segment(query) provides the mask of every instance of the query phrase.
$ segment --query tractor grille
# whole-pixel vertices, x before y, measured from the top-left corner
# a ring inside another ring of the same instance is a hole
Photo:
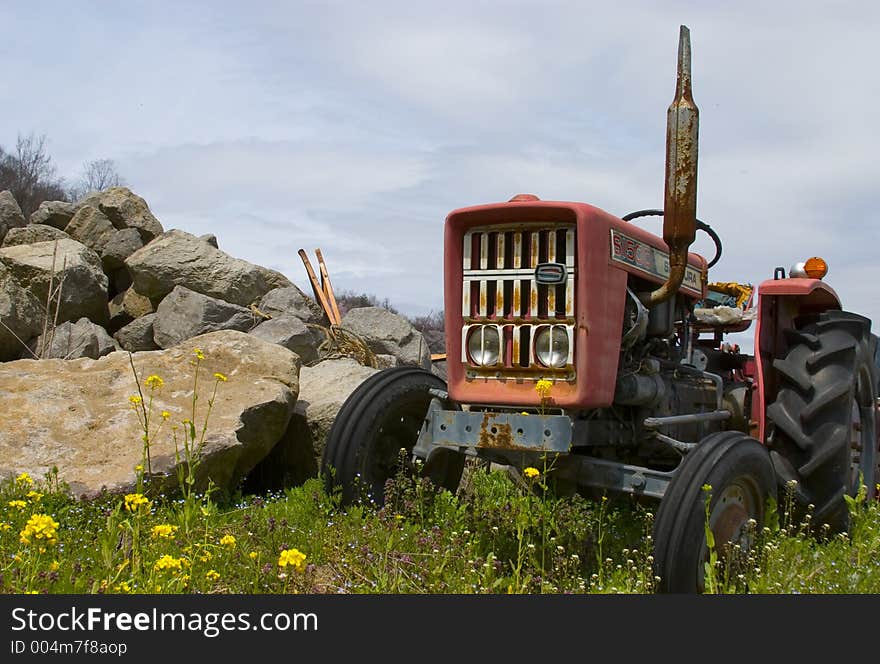
[[[547,227],[475,228],[465,234],[463,240],[463,275],[462,312],[464,323],[462,334],[462,361],[472,365],[467,355],[467,336],[472,326],[490,324],[498,326],[502,340],[499,364],[494,370],[511,369],[546,369],[536,360],[532,342],[541,327],[556,326],[564,328],[569,338],[569,373],[573,360],[573,342],[576,263],[575,256],[576,244],[575,227],[572,223]],[[566,266],[566,281],[556,285],[537,284],[535,280],[535,267],[545,263],[560,263]]]

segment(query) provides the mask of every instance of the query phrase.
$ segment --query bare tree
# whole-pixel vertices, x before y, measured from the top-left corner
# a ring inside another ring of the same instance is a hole
[[[397,309],[392,305],[387,297],[380,301],[375,295],[366,293],[358,293],[348,290],[344,290],[337,294],[336,297],[340,311],[343,316],[350,310],[354,308],[367,307],[381,307],[395,314],[399,313]]]
[[[46,151],[46,135],[37,136],[32,133],[27,136],[18,135],[14,153],[6,153],[0,148],[0,190],[9,189],[26,217],[36,210],[40,203],[46,200],[67,200],[63,180],[56,177],[56,170],[51,158]]]
[[[124,181],[117,171],[115,162],[110,159],[100,159],[87,162],[84,167],[83,172],[78,182],[68,190],[72,200],[78,199],[92,191],[102,191],[111,187],[123,185]]]

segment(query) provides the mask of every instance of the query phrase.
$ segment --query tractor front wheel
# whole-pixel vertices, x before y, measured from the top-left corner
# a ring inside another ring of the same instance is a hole
[[[410,457],[432,398],[429,389],[445,390],[446,382],[424,369],[412,367],[395,367],[375,373],[355,389],[340,409],[329,432],[322,458],[322,470],[329,492],[338,486],[341,490],[343,503],[349,504],[361,499],[384,504],[385,482],[399,472],[401,460],[407,472],[413,472]],[[422,470],[436,485],[453,491],[458,487],[464,465],[464,455],[450,450],[439,450]]]
[[[718,558],[731,555],[731,546],[738,544],[741,552],[746,552],[753,544],[754,534],[763,528],[767,501],[776,495],[773,469],[767,450],[757,441],[739,432],[719,432],[706,437],[680,464],[664,495],[656,515],[653,532],[655,574],[660,577],[658,591],[672,593],[699,593],[705,590],[706,563],[710,560],[710,545],[706,532],[711,532]]]

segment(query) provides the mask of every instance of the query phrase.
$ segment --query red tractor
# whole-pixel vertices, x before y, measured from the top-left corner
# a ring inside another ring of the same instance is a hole
[[[420,368],[400,367],[379,372],[359,386],[343,405],[328,438],[322,465],[330,483],[341,486],[344,500],[356,500],[363,491],[381,503],[386,480],[394,474],[402,447],[438,485],[455,489],[468,455],[517,468],[551,466],[553,477],[585,491],[616,492],[659,501],[653,531],[655,569],[664,592],[702,591],[707,519],[716,543],[750,544],[750,534],[764,525],[768,500],[787,490],[814,521],[840,529],[848,526],[846,495],[854,495],[863,483],[870,498],[880,477],[877,428],[878,346],[869,318],[843,311],[837,293],[822,279],[828,267],[815,257],[752,288],[741,284],[710,284],[707,271],[721,256],[721,241],[711,228],[696,218],[697,111],[691,92],[689,31],[681,26],[676,94],[668,112],[665,210],[644,210],[619,217],[587,204],[540,200],[534,195],[518,195],[506,202],[458,209],[448,215],[445,226],[445,319],[448,383]],[[698,229],[713,239],[717,252],[711,262],[689,250]],[[724,336],[745,331],[754,323],[754,355],[744,354]],[[664,216],[662,239],[630,222],[651,214]],[[712,487],[707,511],[703,486]]]

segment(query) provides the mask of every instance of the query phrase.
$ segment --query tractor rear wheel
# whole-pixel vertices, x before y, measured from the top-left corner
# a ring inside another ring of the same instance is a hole
[[[753,545],[754,534],[763,528],[768,498],[775,498],[776,483],[767,449],[756,440],[738,432],[719,432],[707,436],[681,462],[662,499],[655,518],[653,533],[655,575],[660,577],[658,591],[670,593],[699,593],[704,591],[706,565],[710,552],[706,534],[707,526],[712,535],[719,558],[729,554],[730,545],[739,545],[743,552]]]
[[[322,458],[322,471],[329,491],[340,487],[343,503],[350,504],[362,498],[383,505],[385,483],[399,471],[402,460],[408,472],[413,472],[410,453],[416,442],[431,400],[430,389],[446,390],[446,382],[424,369],[412,367],[393,367],[372,375],[352,392],[339,411],[329,432]],[[464,455],[450,450],[438,450],[422,470],[436,485],[455,491],[458,485],[464,465]]]
[[[792,486],[799,513],[812,509],[812,522],[817,525],[827,523],[833,530],[845,530],[849,524],[849,515],[844,495],[855,496],[863,482],[870,498],[876,494],[878,454],[876,411],[878,379],[874,358],[878,339],[870,333],[870,321],[860,315],[840,311],[824,312],[813,322],[786,333],[790,348],[784,358],[773,362],[779,381],[779,388],[776,399],[767,409],[767,418],[774,425],[770,438],[771,453],[779,484]]]

